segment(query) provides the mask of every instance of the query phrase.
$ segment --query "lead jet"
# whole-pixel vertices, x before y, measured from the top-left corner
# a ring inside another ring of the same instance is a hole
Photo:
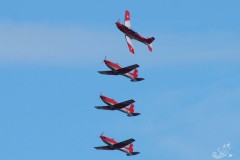
[[[149,38],[145,38],[143,37],[139,34],[131,29],[130,18],[130,13],[127,9],[125,12],[125,22],[126,23],[122,24],[118,21],[115,23],[118,29],[124,33],[125,34],[125,38],[127,42],[130,52],[134,54],[134,49],[133,45],[132,40],[133,39],[137,40],[147,45],[150,52],[151,51],[152,53],[152,42],[156,39],[153,37]]]
[[[144,78],[138,78],[138,70],[136,68],[140,67],[138,66],[140,65],[136,64],[126,67],[122,68],[121,66],[116,63],[114,63],[110,61],[105,59],[104,62],[105,63],[107,67],[111,69],[111,71],[98,71],[98,73],[108,75],[122,75],[126,77],[131,79],[132,82],[135,82],[144,80]],[[135,70],[132,72],[130,71]]]
[[[106,144],[108,145],[106,146],[94,147],[95,149],[100,150],[119,150],[124,152],[128,154],[125,155],[129,156],[136,155],[140,153],[141,152],[134,152],[133,149],[133,144],[132,144],[135,140],[133,138],[120,142],[115,141],[115,140],[102,135],[100,137],[102,141]]]
[[[101,95],[100,96],[101,100],[106,104],[109,106],[96,106],[95,108],[103,110],[118,110],[122,112],[127,114],[127,116],[131,117],[140,115],[140,113],[135,113],[134,110],[134,106],[133,104],[135,101],[131,99],[132,100],[129,100],[119,103],[115,101],[115,100],[105,96]],[[130,106],[128,109],[127,106],[128,106],[130,105]]]

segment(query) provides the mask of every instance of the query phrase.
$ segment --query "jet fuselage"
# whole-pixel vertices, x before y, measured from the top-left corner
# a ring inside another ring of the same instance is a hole
[[[104,143],[110,146],[119,143],[113,139],[109,138],[105,136],[101,135],[100,137]],[[129,148],[125,147],[121,147],[123,148],[119,148],[117,149],[131,155],[131,151],[130,153]]]
[[[110,105],[114,105],[118,103],[118,102],[115,101],[115,100],[102,95],[100,95],[100,97],[105,104]],[[120,111],[127,114],[129,116],[134,116],[130,109],[131,108],[123,108],[118,110]]]
[[[115,63],[111,62],[107,60],[104,60],[104,62],[108,68],[109,68],[113,71],[123,68],[121,66]],[[133,73],[129,72],[130,73],[121,74],[124,76],[131,79],[131,81],[137,81],[136,78],[138,77],[134,77]]]
[[[117,28],[121,31],[126,35],[133,39],[137,40],[145,44],[148,44],[146,40],[147,39],[143,37],[139,34],[131,29],[124,25],[119,22],[114,23],[116,24]]]

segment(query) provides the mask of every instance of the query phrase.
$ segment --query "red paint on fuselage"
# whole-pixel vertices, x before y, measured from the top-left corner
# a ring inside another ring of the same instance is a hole
[[[118,21],[118,22],[115,23],[118,29],[131,38],[139,41],[144,43],[145,44],[149,44],[146,39],[146,38],[143,37],[139,34],[126,26],[122,24]]]
[[[111,98],[101,95],[100,96],[101,99],[105,104],[110,105],[114,105],[118,103],[118,102]],[[131,107],[132,106],[134,105],[132,103],[131,105],[130,108],[124,107],[126,108],[119,109],[119,111],[123,111],[121,112],[128,114],[126,115],[131,116],[134,114],[134,110],[133,107]]]
[[[105,144],[110,145],[110,146],[119,143],[113,139],[110,138],[102,135],[100,137]],[[133,151],[129,151],[131,150],[127,147],[121,147],[123,148],[118,148],[118,150],[120,150],[124,152],[132,154],[130,153]]]
[[[100,96],[100,97],[105,104],[110,105],[114,105],[118,103],[118,102],[115,101],[115,100],[105,96],[101,95]]]
[[[110,62],[112,61],[104,60],[104,62],[108,68],[109,68],[114,71],[123,68],[121,66],[116,63]],[[133,80],[136,78],[139,78],[135,76],[134,73],[128,72],[130,73],[126,73],[122,75]]]
[[[117,70],[123,68],[121,66],[117,64],[107,60],[104,60],[104,62],[107,66],[109,68],[112,70]]]

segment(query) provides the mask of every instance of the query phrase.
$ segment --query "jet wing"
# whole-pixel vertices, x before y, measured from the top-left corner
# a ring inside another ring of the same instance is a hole
[[[105,110],[112,110],[111,107],[112,106],[95,106],[95,108]]]
[[[95,149],[100,150],[112,150],[114,149],[109,146],[100,146],[98,147],[94,147]]]
[[[139,65],[137,64],[136,64],[126,67],[113,71],[98,71],[98,73],[108,75],[115,75],[124,74],[129,72],[139,67]]]
[[[132,40],[129,36],[125,35],[125,38],[127,42],[129,50],[130,50],[130,52],[134,54],[134,49],[133,45]]]
[[[112,75],[116,75],[116,72],[112,71],[99,71],[97,72],[101,74]]]
[[[118,73],[123,74],[127,73],[139,67],[139,65],[137,64],[135,64],[133,65],[119,69],[117,71]]]
[[[131,138],[131,139],[126,140],[113,145],[112,146],[113,148],[118,149],[122,148],[130,144],[135,141],[135,140]]]
[[[125,24],[124,25],[129,28],[131,28],[130,19],[130,13],[127,9],[125,12]]]
[[[113,107],[114,110],[119,109],[125,108],[126,107],[131,104],[135,102],[135,101],[131,99],[132,100],[128,100],[117,104],[110,106]]]
[[[94,108],[105,110],[119,110],[126,107],[131,104],[135,102],[134,100],[127,100],[129,101],[125,101],[114,105],[104,106],[97,106]]]

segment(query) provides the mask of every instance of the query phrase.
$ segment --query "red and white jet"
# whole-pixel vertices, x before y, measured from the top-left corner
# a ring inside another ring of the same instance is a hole
[[[124,152],[128,154],[125,155],[129,156],[136,155],[140,153],[141,152],[134,152],[133,149],[133,144],[132,144],[135,140],[133,138],[120,142],[115,141],[115,140],[102,135],[100,137],[102,141],[106,144],[108,145],[106,146],[94,147],[95,149],[100,150],[119,150]]]
[[[149,38],[145,38],[143,37],[139,34],[131,29],[130,18],[130,13],[127,9],[125,12],[125,21],[124,25],[119,22],[119,21],[115,23],[120,31],[122,31],[125,35],[126,40],[129,48],[130,52],[134,54],[134,49],[133,45],[132,40],[133,39],[137,40],[147,45],[150,52],[151,51],[152,53],[152,42],[156,39],[153,37]]]
[[[121,66],[116,63],[114,63],[110,61],[105,59],[104,62],[105,63],[107,67],[111,69],[111,71],[98,71],[98,73],[108,75],[122,75],[126,77],[131,79],[132,82],[135,82],[144,80],[144,78],[138,78],[138,70],[136,68],[140,67],[138,66],[140,65],[136,64],[126,67],[122,68]],[[135,70],[132,72],[130,71]]]
[[[129,100],[119,103],[113,99],[110,98],[102,95],[100,95],[100,97],[103,102],[109,106],[96,106],[95,108],[103,110],[118,110],[122,112],[127,114],[127,116],[131,117],[140,115],[140,113],[135,113],[134,111],[134,107],[133,103],[135,102],[133,99]],[[128,106],[130,105],[130,106],[128,109],[127,106]]]

